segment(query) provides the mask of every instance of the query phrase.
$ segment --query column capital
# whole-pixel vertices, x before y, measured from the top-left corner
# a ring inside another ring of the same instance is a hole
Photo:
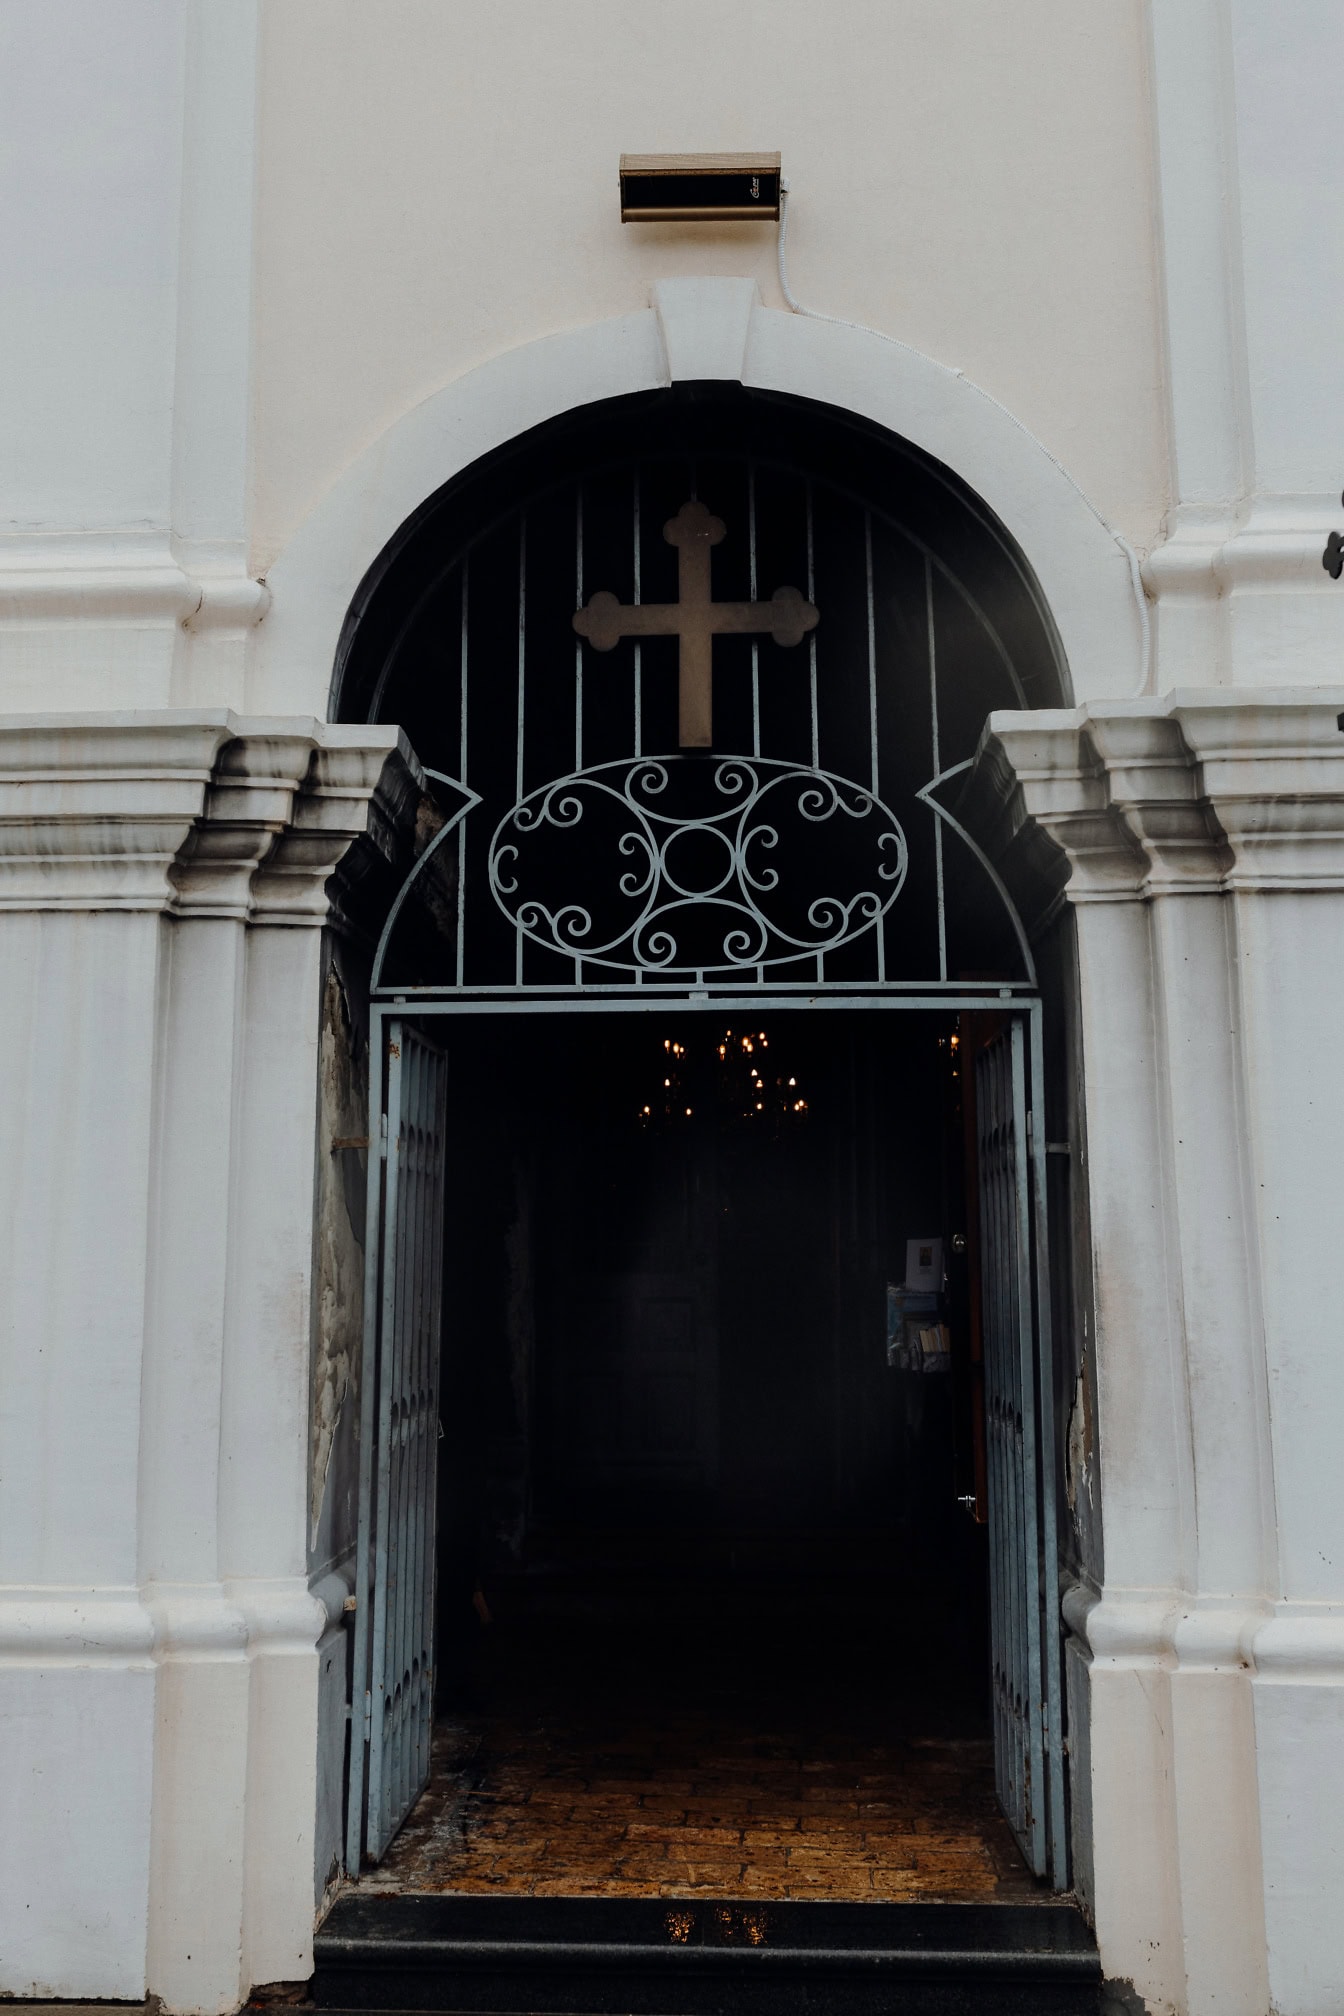
[[[1201,788],[1225,836],[1229,854],[1224,885],[1242,889],[1344,890],[1344,686],[1335,688],[1225,693],[1195,690],[1171,695],[1171,710],[1200,773]]]
[[[309,717],[250,718],[222,710],[0,716],[0,910],[133,911],[307,926],[351,918],[350,892],[368,878],[371,863],[404,864],[427,786],[414,754],[396,727],[326,724]]]
[[[135,713],[0,716],[0,910],[161,911],[172,903],[172,868],[201,818],[218,756],[232,729],[226,710],[146,716]]]
[[[1073,903],[1146,899],[1166,894],[1212,893],[1231,888],[1344,888],[1344,689],[1268,692],[1195,690],[1067,710],[993,714],[983,736],[969,790],[981,806],[993,806],[1004,844],[1016,854],[1029,853]]]

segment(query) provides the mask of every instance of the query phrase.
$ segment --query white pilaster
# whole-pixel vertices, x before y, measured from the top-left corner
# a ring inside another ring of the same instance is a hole
[[[4,1989],[21,1994],[139,1997],[143,1994],[155,1697],[152,1622],[139,1593],[137,1547],[141,1390],[161,966],[161,916],[171,897],[170,869],[201,810],[225,724],[223,716],[184,723],[0,723],[0,1137],[0,1220],[6,1245],[0,1274],[0,1700],[1,1777],[12,1799],[0,1838],[0,1943]]]
[[[168,2009],[226,2012],[258,1981],[303,1978],[311,1964],[319,1636],[327,1613],[306,1591],[308,1371],[319,948],[331,872],[363,835],[385,851],[418,797],[417,773],[395,730],[325,729],[313,721],[245,723],[220,713],[0,721],[0,959],[11,982],[0,993],[0,1130],[15,1149],[0,1164],[7,1249],[0,1275],[4,1378],[0,1388],[0,1780],[13,1790],[14,1812],[0,1836],[0,1986],[8,1993],[162,1999]]]
[[[199,600],[181,635],[173,675],[174,704],[242,706],[249,633],[268,607],[268,592],[247,573],[251,494],[253,243],[256,184],[259,0],[233,0],[224,8],[205,0],[188,0],[185,58],[181,226],[178,267],[171,519],[174,555],[199,589]]]
[[[1329,0],[1270,9],[1248,0],[1148,0],[1173,494],[1166,539],[1147,559],[1144,578],[1156,601],[1156,687],[1163,692],[1189,683],[1288,687],[1337,681],[1344,662],[1344,604],[1320,566],[1325,537],[1338,518],[1344,471],[1344,427],[1336,390],[1338,331],[1344,311],[1344,245],[1335,216],[1337,108],[1331,80],[1344,53],[1344,26]]]
[[[38,10],[10,10],[0,75],[0,122],[18,182],[7,198],[0,252],[5,278],[0,309],[0,709],[240,705],[250,633],[270,598],[247,573],[250,491],[252,291],[258,0],[124,0],[113,10],[95,0],[49,0]]]
[[[1344,1131],[1344,1099],[1325,1070],[1344,971],[1344,749],[1337,692],[1230,696],[1203,691],[1048,716],[994,716],[982,767],[1020,826],[1047,833],[1069,862],[1068,897],[1078,908],[1099,1370],[1104,1586],[1068,1602],[1069,1624],[1087,1646],[1088,1743],[1097,1922],[1105,1966],[1164,2009],[1314,2016],[1344,2001],[1344,1972],[1329,1925],[1340,1860],[1337,1800],[1344,1798],[1344,1533],[1330,1450],[1343,1396],[1333,1313],[1337,1143]]]

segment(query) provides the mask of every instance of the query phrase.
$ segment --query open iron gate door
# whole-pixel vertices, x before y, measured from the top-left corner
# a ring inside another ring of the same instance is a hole
[[[385,1030],[386,1096],[381,1128],[381,1224],[370,1207],[371,1253],[367,1255],[358,1560],[363,1579],[357,1591],[347,1868],[357,1874],[363,1856],[378,1861],[427,1781],[431,1767],[436,1495],[446,1112],[446,1059],[407,1023],[394,1017],[381,1025]]]
[[[1025,1024],[1017,1017],[980,1052],[975,1066],[990,1560],[992,1699],[998,1796],[1032,1870],[1062,1888],[1067,1882],[1062,1730],[1050,1315],[1045,1254],[1044,1150],[1039,1039],[1035,1022],[1029,1102]]]

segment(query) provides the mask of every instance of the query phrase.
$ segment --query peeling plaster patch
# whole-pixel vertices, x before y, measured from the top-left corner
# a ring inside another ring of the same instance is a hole
[[[1101,2016],[1149,2016],[1149,2004],[1140,1996],[1130,1980],[1111,1980],[1104,1983],[1101,1992]]]
[[[1085,1357],[1077,1377],[1069,1422],[1066,1456],[1066,1492],[1068,1504],[1077,1526],[1079,1519],[1079,1497],[1084,1495],[1089,1512],[1095,1512],[1094,1477],[1093,1461],[1095,1441],[1088,1363]]]
[[[345,993],[334,965],[329,969],[324,994],[319,1059],[318,1222],[316,1269],[316,1313],[311,1425],[310,1548],[316,1547],[334,1441],[362,1341],[363,1299],[363,1192],[367,1177],[367,1149],[334,1144],[367,1138],[368,1114],[363,1074],[357,1067],[356,1043]]]

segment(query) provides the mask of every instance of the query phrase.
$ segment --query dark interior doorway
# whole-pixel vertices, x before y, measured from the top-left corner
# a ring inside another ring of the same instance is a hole
[[[1033,1887],[994,1801],[988,1674],[986,1533],[977,1520],[960,1047],[956,1015],[889,1011],[694,1013],[669,1007],[656,1013],[472,1016],[450,1043],[450,1136],[444,1260],[450,1295],[442,1367],[435,1779],[377,1880],[407,1886],[618,1895],[691,1889],[782,1896],[1022,1895]]]
[[[536,1834],[538,1783],[557,1778],[584,1837],[617,1830],[602,1883],[634,1882],[642,1808],[690,1784],[678,1823],[719,1811],[728,1848],[760,1833],[741,1785],[773,1759],[765,1800],[784,1834],[808,1773],[832,1780],[851,1883],[877,1864],[860,1809],[910,1801],[918,1743],[954,1744],[989,1807],[991,1724],[1000,1798],[1032,1867],[1066,1881],[1053,1480],[1036,1451],[1054,1449],[1040,999],[1034,955],[967,783],[992,710],[1066,703],[1068,678],[1040,587],[1003,527],[952,472],[852,416],[731,386],[682,386],[569,414],[446,483],[377,557],[351,607],[332,686],[337,718],[401,723],[434,783],[417,865],[396,896],[371,967],[372,1043],[387,1120],[388,1159],[369,1201],[353,1709],[363,1693],[365,1743],[352,1742],[347,1867],[381,1862],[388,1879],[438,1827],[478,1845],[520,1824],[527,1883],[558,1884],[556,1834]],[[699,511],[718,630],[701,674],[713,721],[686,738],[681,645],[641,607],[708,606],[681,578],[689,513]],[[987,1194],[984,1294],[965,1274],[978,1249],[958,1105],[962,1049],[975,1025]],[[903,1815],[933,1834],[956,1802],[943,1790]],[[429,1766],[430,1675],[440,1714],[439,1776],[414,1812]],[[781,596],[812,623],[741,630]],[[754,1855],[741,1858],[738,1885],[766,1879]],[[481,1881],[514,1881],[470,1851]]]

